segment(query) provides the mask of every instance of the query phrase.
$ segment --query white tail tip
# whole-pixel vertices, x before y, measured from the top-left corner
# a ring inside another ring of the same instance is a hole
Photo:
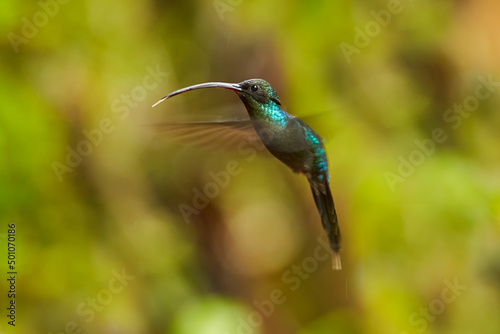
[[[332,269],[335,270],[340,270],[342,269],[341,262],[340,254],[335,252],[333,252],[332,257]]]

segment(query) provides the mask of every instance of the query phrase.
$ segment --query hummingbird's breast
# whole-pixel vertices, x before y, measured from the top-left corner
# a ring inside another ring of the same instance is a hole
[[[277,158],[288,166],[295,172],[304,174],[309,178],[321,180],[328,177],[328,171],[327,160],[325,150],[320,137],[305,123],[293,116],[281,110],[283,114],[278,117],[268,117],[256,119],[252,118],[254,126],[260,138],[268,150]]]

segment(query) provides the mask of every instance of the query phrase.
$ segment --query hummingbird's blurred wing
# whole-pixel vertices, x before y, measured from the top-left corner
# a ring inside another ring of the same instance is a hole
[[[190,145],[195,145],[201,148],[212,150],[223,150],[236,151],[251,146],[260,151],[265,151],[264,145],[258,136],[254,128],[250,119],[236,120],[216,120],[204,121],[182,122],[165,122],[157,124],[153,124],[152,127],[163,134],[169,139],[181,142]]]

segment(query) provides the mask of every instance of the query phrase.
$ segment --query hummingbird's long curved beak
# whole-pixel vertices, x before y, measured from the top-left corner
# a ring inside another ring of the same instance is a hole
[[[210,82],[206,83],[203,83],[190,86],[177,90],[167,95],[154,104],[152,107],[154,107],[165,100],[179,94],[189,91],[205,88],[222,88],[231,90],[236,91],[242,91],[242,90],[239,84],[228,83],[220,82]]]

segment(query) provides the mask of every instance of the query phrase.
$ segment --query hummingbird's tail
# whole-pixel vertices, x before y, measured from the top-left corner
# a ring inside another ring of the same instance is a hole
[[[341,261],[339,253],[341,246],[341,235],[336,212],[330,188],[327,182],[320,185],[311,182],[311,188],[315,202],[321,217],[323,227],[329,239],[331,249],[333,250],[332,265],[334,270],[341,270]]]

